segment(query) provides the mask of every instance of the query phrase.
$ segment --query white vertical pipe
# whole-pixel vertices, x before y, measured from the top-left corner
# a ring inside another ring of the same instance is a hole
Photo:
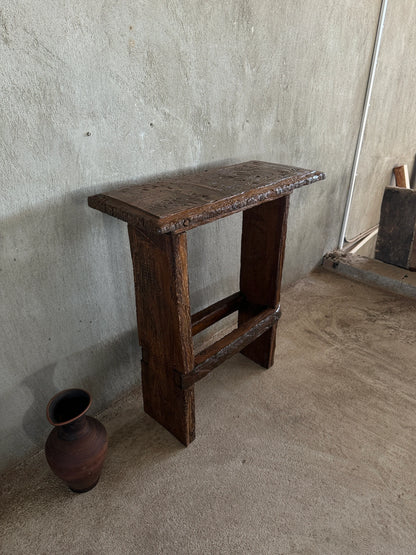
[[[381,5],[376,36],[373,51],[365,98],[364,103],[360,127],[356,145],[354,159],[350,179],[348,193],[345,207],[338,248],[342,249],[344,242],[346,230],[348,223],[351,205],[354,191],[357,172],[368,114],[377,64],[384,24],[387,10],[388,0],[382,0]]]

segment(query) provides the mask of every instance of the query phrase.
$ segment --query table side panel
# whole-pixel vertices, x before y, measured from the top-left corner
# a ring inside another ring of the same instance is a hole
[[[129,226],[129,233],[134,275],[139,338],[142,349],[142,383],[144,410],[167,429],[184,444],[188,445],[195,437],[194,388],[182,392],[175,382],[175,372],[188,373],[193,370],[194,362],[192,340],[187,266],[186,235],[148,235],[137,227]]]
[[[244,212],[241,252],[240,288],[250,303],[261,304],[276,308],[279,304],[282,273],[290,196],[288,195],[272,202],[267,203]],[[275,347],[277,323],[259,338],[244,349],[241,353],[267,369],[273,364]],[[239,312],[239,325],[243,325],[251,316],[250,312],[243,308]]]

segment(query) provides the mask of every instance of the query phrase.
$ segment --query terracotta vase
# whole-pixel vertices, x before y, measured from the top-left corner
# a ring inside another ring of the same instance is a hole
[[[96,485],[100,476],[108,445],[107,434],[103,425],[98,420],[85,415],[91,404],[91,398],[88,392],[81,389],[69,389],[57,393],[49,402],[47,408],[47,417],[50,423],[55,427],[48,436],[45,447],[46,458],[53,472],[66,483],[72,491],[79,493],[88,491]]]

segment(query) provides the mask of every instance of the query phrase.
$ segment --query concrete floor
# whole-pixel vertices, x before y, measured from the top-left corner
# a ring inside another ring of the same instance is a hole
[[[276,364],[265,372],[239,354],[196,385],[197,411],[197,440],[186,449],[143,413],[138,390],[100,415],[110,434],[110,448],[101,481],[93,491],[80,495],[71,493],[50,472],[41,453],[2,477],[0,552],[6,554],[131,554],[387,554],[416,554],[416,383],[415,358],[416,301],[357,283],[324,271],[311,275],[283,293],[283,315],[279,325]]]

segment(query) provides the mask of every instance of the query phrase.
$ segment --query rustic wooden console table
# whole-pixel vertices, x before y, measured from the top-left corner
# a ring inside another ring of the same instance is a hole
[[[322,172],[256,161],[244,163],[136,185],[89,197],[89,206],[127,222],[134,273],[139,340],[142,347],[142,386],[145,411],[187,446],[195,437],[194,398],[194,384],[227,358],[239,351],[263,367],[269,368],[273,363],[277,322],[280,316],[280,288],[290,193],[295,189],[324,178]],[[240,291],[191,316],[188,280],[186,230],[244,210],[241,252]],[[238,310],[238,328],[194,356],[192,336]]]

